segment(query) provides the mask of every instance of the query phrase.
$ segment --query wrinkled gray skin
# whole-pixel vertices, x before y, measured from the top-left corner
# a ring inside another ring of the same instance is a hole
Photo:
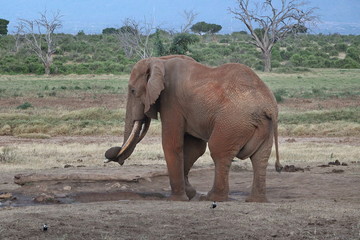
[[[215,164],[215,176],[212,190],[207,194],[207,199],[214,201],[224,201],[228,199],[229,187],[229,170],[232,159],[236,157],[242,159],[250,158],[253,166],[254,176],[251,194],[246,200],[252,202],[266,202],[266,169],[272,146],[275,138],[276,160],[275,166],[277,171],[281,171],[282,167],[279,161],[278,148],[277,122],[278,112],[276,101],[270,90],[249,67],[239,64],[226,64],[216,68],[212,68],[199,64],[191,58],[184,56],[168,56],[164,57],[144,59],[138,62],[134,67],[130,76],[127,103],[124,140],[123,146],[109,149],[105,154],[108,159],[122,164],[133,152],[137,144],[146,134],[151,118],[156,119],[159,112],[162,124],[162,144],[167,165],[172,192],[169,200],[189,200],[195,196],[196,191],[189,182],[188,173],[195,162],[205,151],[207,144]]]

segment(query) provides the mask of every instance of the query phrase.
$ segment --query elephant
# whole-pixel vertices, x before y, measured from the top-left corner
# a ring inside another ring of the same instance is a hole
[[[196,190],[190,183],[188,178],[189,172],[196,160],[205,153],[207,145],[215,166],[215,175],[212,189],[208,193],[205,198],[212,201],[227,201],[229,196],[229,173],[232,160],[236,157],[243,160],[250,157],[253,168],[253,182],[251,192],[245,201],[252,202],[267,202],[266,193],[266,169],[274,141],[275,143],[276,156],[275,169],[280,172],[282,167],[279,160],[278,141],[278,110],[277,103],[272,92],[260,78],[247,66],[236,63],[230,63],[215,67],[209,67],[201,64],[190,57],[181,55],[160,56],[141,60],[135,64],[130,75],[126,108],[124,136],[124,144],[120,147],[113,147],[106,151],[105,156],[109,161],[114,161],[122,164],[133,152],[136,146],[146,134],[152,119],[157,119],[159,113],[161,121],[162,146],[167,167],[171,190],[169,200],[185,201],[190,200],[196,195]]]

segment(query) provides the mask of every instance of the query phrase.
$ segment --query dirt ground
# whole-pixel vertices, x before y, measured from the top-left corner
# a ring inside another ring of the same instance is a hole
[[[271,203],[246,203],[245,198],[250,192],[252,180],[252,170],[233,165],[230,177],[230,201],[217,203],[216,208],[212,208],[212,202],[206,201],[172,202],[165,200],[171,191],[165,165],[147,165],[137,166],[131,165],[104,167],[74,167],[45,170],[22,170],[0,173],[0,239],[360,239],[360,161],[326,163],[300,163],[296,166],[290,166],[280,174],[274,171],[274,167],[269,165],[267,173],[267,197]],[[197,197],[210,190],[213,180],[214,168],[201,166],[193,169],[190,176],[190,181],[199,193]],[[59,142],[78,141],[86,143],[99,140],[91,137],[68,138],[64,137],[51,140]],[[317,142],[343,142],[334,138],[315,138],[302,141]],[[1,140],[2,144],[8,145],[21,140],[8,137]],[[360,145],[358,139],[350,139],[352,145]],[[43,227],[44,223],[48,226],[46,232]]]

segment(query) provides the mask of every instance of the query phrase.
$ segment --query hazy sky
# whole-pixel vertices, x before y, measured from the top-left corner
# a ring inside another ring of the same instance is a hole
[[[192,10],[198,14],[194,23],[201,21],[223,25],[222,33],[245,30],[245,26],[240,21],[235,19],[228,11],[228,7],[236,7],[236,0],[0,0],[0,17],[10,21],[8,31],[13,32],[19,18],[31,20],[38,18],[40,13],[46,10],[49,17],[58,10],[63,16],[62,20],[63,26],[58,32],[70,33],[75,34],[82,30],[87,34],[92,34],[101,33],[102,29],[109,27],[113,27],[118,28],[122,26],[122,21],[126,18],[133,18],[139,21],[147,20],[155,23],[154,25],[159,26],[164,29],[178,30],[185,21],[182,15],[184,10]],[[317,14],[322,22],[317,25],[312,32],[352,34],[360,34],[360,0],[308,0],[308,7],[318,7]]]

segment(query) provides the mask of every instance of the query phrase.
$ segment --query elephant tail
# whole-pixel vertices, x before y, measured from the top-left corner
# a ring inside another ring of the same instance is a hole
[[[273,124],[274,137],[275,145],[276,158],[275,167],[276,171],[280,173],[282,171],[283,167],[280,162],[279,152],[278,139],[278,123],[277,118],[273,119],[272,118]]]

